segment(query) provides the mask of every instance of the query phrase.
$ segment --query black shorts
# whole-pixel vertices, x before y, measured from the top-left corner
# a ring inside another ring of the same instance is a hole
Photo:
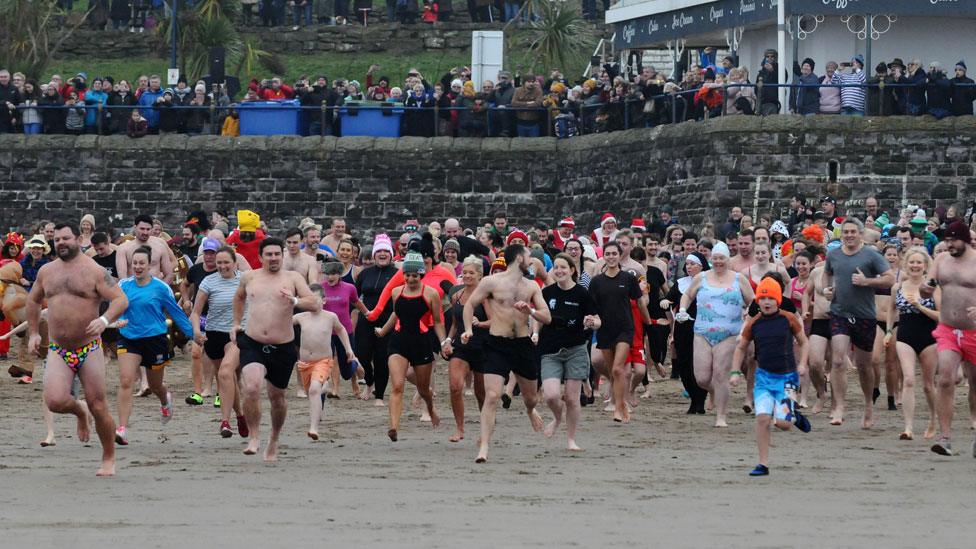
[[[830,341],[831,337],[830,319],[813,319],[811,323],[811,327],[810,336],[819,336]]]
[[[596,337],[597,341],[596,348],[603,350],[614,348],[619,343],[626,343],[632,347],[635,335],[633,328],[632,330],[615,333],[606,331],[601,329],[597,331]]]
[[[388,345],[388,356],[397,355],[404,357],[411,366],[417,366],[429,364],[434,361],[434,355],[430,347],[430,338],[425,334],[405,334],[398,332],[394,332],[391,336]]]
[[[538,380],[539,376],[536,357],[536,350],[529,337],[507,338],[489,335],[483,347],[484,365],[484,373],[502,376],[507,383],[510,372],[529,380]]]
[[[166,333],[145,338],[129,339],[124,337],[120,337],[118,343],[118,355],[127,354],[137,355],[141,356],[140,365],[154,370],[163,369],[173,359],[170,349]]]
[[[468,345],[459,345],[453,349],[452,359],[458,359],[467,362],[473,372],[484,373],[484,350],[481,343],[473,345],[469,343]]]
[[[286,389],[298,358],[298,353],[292,341],[275,344],[267,344],[254,340],[241,331],[236,335],[236,343],[240,351],[240,365],[245,366],[252,363],[262,364],[266,369],[265,379],[278,389]]]
[[[223,359],[225,355],[225,345],[230,342],[230,335],[228,332],[212,331],[206,331],[206,341],[204,344],[203,349],[207,357],[214,361],[218,361]]]
[[[864,351],[872,352],[877,331],[877,323],[876,319],[870,318],[849,318],[832,314],[830,316],[830,331],[832,336],[849,336],[852,342],[855,347]]]

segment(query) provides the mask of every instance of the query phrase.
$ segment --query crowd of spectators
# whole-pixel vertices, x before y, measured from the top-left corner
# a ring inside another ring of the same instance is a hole
[[[410,69],[401,82],[380,73],[380,66],[372,65],[361,80],[304,75],[289,85],[279,77],[250,81],[239,93],[221,84],[181,80],[173,87],[162,88],[160,76],[140,76],[132,83],[107,76],[90,79],[83,71],[67,81],[57,74],[43,84],[0,69],[0,132],[129,134],[136,137],[150,133],[205,133],[235,135],[240,125],[236,107],[243,103],[293,100],[303,106],[301,133],[308,135],[341,135],[340,107],[382,107],[402,109],[400,135],[424,136],[495,137],[554,135],[560,137],[696,120],[725,115],[766,115],[779,112],[778,89],[780,75],[789,87],[789,112],[805,115],[930,115],[936,118],[973,114],[976,87],[963,60],[955,64],[951,80],[939,62],[929,62],[927,71],[917,58],[906,64],[900,59],[879,63],[869,79],[859,54],[846,63],[826,62],[824,76],[816,75],[817,62],[808,58],[796,64],[790,81],[779,71],[776,52],[768,49],[755,79],[729,55],[716,64],[712,48],[702,51],[701,63],[690,66],[678,79],[669,79],[650,66],[621,67],[611,62],[594,68],[591,77],[571,81],[557,68],[544,77],[501,70],[494,79],[473,82],[468,67],[455,67],[438,78],[427,79],[418,69]]]

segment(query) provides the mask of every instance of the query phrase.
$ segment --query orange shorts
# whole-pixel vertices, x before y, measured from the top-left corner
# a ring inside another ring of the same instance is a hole
[[[932,335],[936,341],[938,351],[951,351],[959,354],[964,361],[971,363],[976,363],[976,330],[967,330],[957,329],[940,323],[932,333]]]
[[[300,380],[305,390],[308,391],[310,384],[313,379],[322,384],[327,380],[334,364],[333,356],[310,362],[298,361],[298,369]]]

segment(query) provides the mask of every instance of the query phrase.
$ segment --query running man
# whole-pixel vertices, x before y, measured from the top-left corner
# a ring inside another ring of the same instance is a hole
[[[89,420],[93,415],[103,451],[101,465],[96,474],[101,477],[115,474],[114,422],[107,407],[105,393],[105,361],[100,342],[100,335],[111,322],[119,317],[128,305],[126,297],[103,268],[88,257],[80,254],[79,231],[74,224],[60,223],[55,226],[54,241],[58,260],[41,267],[27,302],[27,312],[29,331],[29,351],[38,354],[41,341],[39,330],[42,305],[46,299],[48,310],[49,351],[44,376],[44,397],[47,407],[54,413],[71,413],[78,418],[78,440],[84,443],[90,439]],[[71,397],[71,386],[76,375],[80,378],[87,406]],[[111,302],[105,315],[98,316],[99,306],[103,300]]]
[[[480,447],[475,463],[486,463],[490,439],[494,428],[497,405],[510,372],[514,373],[520,387],[527,414],[535,431],[543,431],[543,421],[536,410],[538,374],[535,363],[535,349],[529,337],[529,317],[543,325],[551,323],[551,314],[538,285],[527,277],[532,256],[524,246],[513,244],[505,248],[504,256],[507,267],[505,271],[483,279],[468,299],[463,310],[464,331],[460,340],[465,345],[472,338],[475,308],[487,300],[492,312],[489,335],[485,343],[485,401],[481,413],[481,426]]]
[[[152,236],[153,220],[150,216],[143,214],[136,216],[134,226],[134,239],[121,244],[116,251],[116,271],[120,280],[130,276],[133,253],[142,246],[148,246],[152,252],[152,261],[150,265],[150,272],[152,276],[161,279],[169,285],[172,281],[174,271],[171,252],[166,241],[159,237]]]
[[[847,385],[845,364],[853,342],[854,348],[854,363],[858,371],[865,407],[861,428],[868,429],[873,425],[874,375],[872,365],[872,353],[877,330],[875,298],[875,288],[889,288],[894,284],[895,278],[890,265],[876,249],[864,246],[862,237],[864,229],[863,224],[855,218],[846,218],[841,227],[842,246],[828,252],[823,273],[823,295],[830,301],[831,367],[830,381],[834,403],[831,425],[841,425],[843,421]]]
[[[279,238],[270,237],[263,240],[259,248],[262,267],[243,274],[235,297],[231,335],[240,351],[240,362],[242,366],[244,409],[250,436],[244,455],[254,455],[258,452],[261,411],[259,402],[262,378],[267,381],[268,396],[271,406],[272,433],[263,458],[267,461],[276,461],[278,440],[287,415],[287,405],[284,392],[298,358],[294,343],[294,333],[291,320],[294,308],[311,311],[321,307],[321,301],[311,292],[305,279],[300,274],[282,269],[284,244]],[[245,332],[240,330],[246,304],[250,312]]]
[[[956,374],[961,362],[965,361],[963,368],[969,380],[970,392],[976,389],[976,316],[976,251],[971,247],[972,237],[968,228],[964,222],[957,220],[950,224],[944,234],[944,240],[948,247],[948,254],[941,254],[936,258],[929,284],[930,289],[936,284],[941,290],[941,305],[939,309],[939,323],[933,334],[937,343],[938,358],[938,390],[936,407],[940,430],[940,440],[930,449],[939,455],[952,455],[951,440],[951,427],[954,411],[954,397]],[[972,454],[976,458],[976,440],[973,441]]]

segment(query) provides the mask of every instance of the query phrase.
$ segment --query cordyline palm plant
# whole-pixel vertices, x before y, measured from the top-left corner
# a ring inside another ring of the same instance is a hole
[[[240,0],[201,0],[192,8],[178,11],[177,46],[183,73],[192,81],[209,72],[209,61],[211,48],[223,46],[228,64],[236,67],[238,76],[243,69],[248,77],[253,73],[253,66],[259,62],[263,64],[271,57],[267,52],[256,48],[250,43],[243,40],[233,23],[240,14],[241,4]],[[160,26],[158,31],[168,45],[172,46],[171,20],[167,19]]]
[[[57,6],[57,0],[0,0],[0,66],[13,72],[18,71],[22,72],[29,78],[39,78],[42,74],[63,43],[70,39],[73,33],[84,21],[86,15],[59,27],[58,22],[64,20],[67,14]]]
[[[581,16],[577,8],[559,0],[528,0],[521,9],[529,15],[528,27],[523,31],[520,45],[527,48],[532,54],[533,69],[543,69],[547,70],[558,67],[565,72],[578,65],[582,67],[588,55],[587,51],[593,47],[594,39],[592,28]]]

